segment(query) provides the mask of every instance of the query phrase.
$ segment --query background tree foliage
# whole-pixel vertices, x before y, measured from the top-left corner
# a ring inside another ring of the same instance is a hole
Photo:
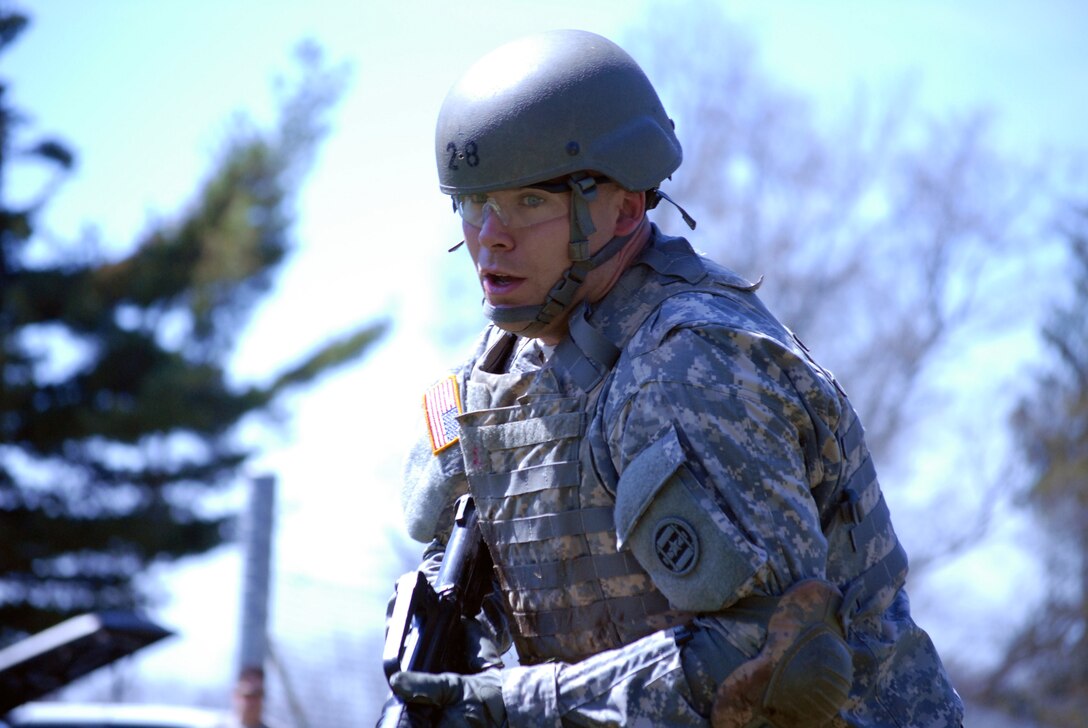
[[[754,48],[709,4],[662,3],[644,30],[622,40],[657,82],[685,147],[685,162],[665,189],[700,220],[692,242],[752,278],[765,277],[762,295],[840,377],[863,415],[889,490],[902,497],[913,481],[888,476],[887,462],[926,457],[914,449],[921,423],[939,424],[942,435],[972,457],[981,444],[943,425],[952,397],[933,388],[942,362],[960,359],[968,342],[985,338],[992,321],[1035,306],[1026,276],[994,297],[988,287],[1003,270],[1023,273],[1023,254],[1038,252],[1039,240],[1027,219],[1047,191],[1034,185],[1037,172],[994,150],[986,115],[972,112],[938,119],[921,112],[907,91],[856,99],[853,107],[816,107],[808,95],[782,86],[760,70]],[[280,645],[293,640],[299,653],[321,655],[325,663],[309,662],[296,682],[309,722],[332,726],[372,720],[386,689],[375,657],[381,638],[380,619],[366,638],[371,649],[351,650],[324,600],[319,614],[333,636],[320,647],[293,634],[280,634]],[[917,482],[940,505],[922,504],[924,523],[897,508],[896,525],[933,530],[932,551],[911,550],[914,579],[925,578],[923,564],[979,536],[953,500],[957,494],[985,492],[989,484],[973,468],[947,472],[948,483]],[[113,321],[126,331],[153,325],[165,352],[181,353],[200,363],[199,349],[216,339],[196,340],[198,312],[187,292],[157,307],[121,304]],[[86,464],[31,452],[33,460],[9,442],[3,428],[0,466],[20,487],[0,486],[0,508],[81,480]],[[4,319],[4,362],[26,359],[9,370],[47,385],[64,380],[41,352],[40,342],[61,340],[80,351],[90,348],[85,330],[49,322],[22,327],[15,338]],[[114,469],[130,460],[161,464],[198,450],[196,435],[172,430],[145,436],[138,445],[101,441]],[[1040,702],[1076,683],[1059,679],[1070,663],[1057,662],[1046,682],[1018,670],[999,675],[994,701],[1014,688]],[[1078,622],[1050,620],[1050,609],[1032,615],[1042,644],[1068,645]],[[3,171],[8,172],[13,153],[40,150],[35,159],[63,171],[67,154],[62,145],[4,144]],[[6,231],[22,229],[5,197],[4,250],[22,251],[23,239]],[[478,288],[466,281],[449,289],[464,293],[463,310],[478,311]],[[258,140],[278,149],[284,134],[243,131],[235,141]],[[144,492],[136,487],[81,489],[101,499]],[[669,232],[686,232],[665,205],[653,214]],[[166,242],[175,241],[198,204],[174,225],[162,228]],[[1084,553],[1084,543],[1065,537],[1066,553]],[[216,329],[229,347],[233,326],[223,323]],[[178,492],[204,490],[203,480],[177,488]],[[1067,660],[1076,653],[1063,647],[1048,654]],[[389,584],[413,558],[391,568]],[[1003,374],[989,367],[978,376],[996,379]],[[91,372],[93,360],[85,356],[80,371]],[[987,436],[1001,429],[990,418]],[[463,271],[449,267],[450,275],[463,279]],[[1071,596],[1068,577],[1060,594]],[[4,365],[4,398],[10,382]],[[203,513],[190,504],[190,517]],[[12,593],[5,581],[0,594]]]
[[[932,377],[926,377],[964,327],[1003,318],[1000,306],[1011,308],[1007,297],[979,299],[979,282],[1001,265],[1010,265],[1025,235],[1023,224],[1037,195],[1032,168],[1000,151],[989,135],[989,118],[979,110],[936,118],[913,103],[909,85],[875,94],[859,89],[850,103],[838,109],[818,108],[803,93],[782,85],[762,71],[753,43],[712,4],[703,3],[678,11],[664,4],[651,18],[683,12],[684,22],[647,25],[635,38],[650,76],[657,82],[684,146],[684,163],[666,189],[698,219],[697,241],[705,252],[753,280],[764,278],[760,293],[780,318],[803,338],[844,384],[865,423],[868,441],[878,463],[890,463],[909,442]]]
[[[342,91],[343,70],[325,68],[315,48],[300,50],[300,78],[280,99],[278,125],[267,130],[240,119],[191,204],[174,219],[149,229],[122,258],[107,258],[87,245],[75,256],[49,251],[31,256],[36,224],[55,185],[75,164],[75,155],[58,139],[32,137],[25,118],[0,95],[0,404],[0,640],[6,641],[84,611],[142,606],[146,598],[133,581],[152,563],[204,552],[222,542],[231,514],[208,506],[208,496],[231,484],[252,452],[238,440],[237,427],[246,417],[268,411],[284,393],[358,357],[382,331],[382,325],[368,324],[315,351],[261,385],[234,385],[224,367],[246,320],[290,250],[292,198],[326,128],[326,116]],[[47,179],[29,201],[10,200],[11,175],[30,166],[49,171]],[[27,26],[27,18],[7,10],[0,18],[0,54]]]
[[[1068,242],[1071,297],[1053,310],[1042,333],[1051,364],[1038,374],[1033,392],[1017,407],[1011,422],[1032,477],[1023,499],[1035,516],[1049,560],[1045,579],[1047,598],[1009,641],[1003,660],[992,673],[970,688],[984,699],[1027,719],[1041,720],[1054,725],[1083,726],[1088,715],[1088,204],[1070,210],[1061,226]]]
[[[956,419],[959,391],[943,377],[955,361],[960,368],[974,348],[1031,322],[1028,314],[1053,295],[1052,282],[1029,275],[1055,237],[1046,230],[1061,192],[1045,166],[1000,148],[994,137],[992,119],[980,110],[959,110],[937,117],[917,106],[909,83],[874,95],[861,88],[842,108],[814,107],[811,99],[764,74],[751,41],[711,3],[678,8],[663,2],[629,43],[660,91],[684,146],[684,163],[665,189],[699,221],[691,240],[707,254],[754,280],[764,278],[760,295],[840,379],[861,415],[886,492],[914,506],[894,510],[898,529],[909,539],[913,584],[925,579],[928,570],[975,546],[991,528],[996,507],[1009,502],[1008,467],[988,463],[987,444],[1004,436],[993,423],[1005,402],[970,402],[981,432]],[[979,704],[1058,725],[1081,725],[1088,711],[1086,613],[1088,606],[1088,440],[1088,253],[1086,217],[1070,228],[1077,262],[1075,301],[1053,318],[1044,335],[1064,373],[1048,376],[1035,397],[1018,408],[1013,427],[1029,444],[1029,460],[1041,475],[1027,498],[1055,538],[1050,566],[1051,595],[1012,641],[1004,661],[992,675],[976,673],[970,656],[944,651],[957,683]],[[932,457],[923,444],[927,432],[940,432],[955,464],[917,480],[915,467]],[[992,378],[994,392],[1017,392],[1018,374],[1011,362],[987,360],[978,376]],[[686,233],[678,217],[664,205],[656,214],[668,231]],[[996,456],[1016,462],[1019,453]]]

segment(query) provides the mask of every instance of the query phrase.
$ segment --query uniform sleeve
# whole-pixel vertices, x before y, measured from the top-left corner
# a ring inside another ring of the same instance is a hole
[[[510,727],[617,725],[622,726],[706,726],[708,720],[696,711],[681,662],[680,650],[669,632],[657,632],[620,649],[600,653],[575,664],[555,663],[509,668],[504,671],[503,696]]]
[[[605,421],[611,424],[607,437],[621,491],[625,486],[625,472],[643,453],[652,452],[654,460],[664,438],[672,436],[683,451],[686,472],[702,491],[701,503],[711,503],[714,518],[726,532],[746,575],[721,595],[721,608],[704,613],[696,622],[715,631],[727,642],[717,674],[757,654],[766,636],[761,627],[729,617],[728,607],[745,596],[779,594],[799,579],[823,575],[827,550],[814,501],[810,494],[812,426],[803,394],[794,383],[802,363],[789,348],[769,337],[724,328],[676,330],[658,346],[619,367],[606,404]],[[718,679],[691,667],[671,631],[663,631],[572,665],[559,663],[509,669],[504,680],[504,696],[511,725],[703,725]]]
[[[748,552],[748,561],[755,567],[750,577],[725,596],[725,606],[749,595],[778,595],[800,578],[822,577],[828,549],[811,489],[824,475],[813,470],[819,459],[811,450],[818,439],[809,409],[810,393],[799,390],[797,381],[811,382],[807,365],[789,348],[765,334],[722,328],[677,329],[653,349],[635,358],[617,377],[608,437],[613,463],[622,481],[625,470],[664,436],[674,432],[687,466],[702,492],[719,511],[713,514],[738,539],[737,548]]]

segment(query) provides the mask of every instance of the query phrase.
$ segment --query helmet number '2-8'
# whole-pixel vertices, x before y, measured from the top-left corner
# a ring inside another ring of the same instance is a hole
[[[521,333],[530,337],[568,308],[587,274],[621,249],[631,236],[617,236],[591,256],[588,239],[594,231],[588,204],[595,196],[597,183],[609,179],[629,191],[647,191],[649,208],[663,195],[657,188],[682,162],[681,146],[655,90],[637,63],[617,45],[590,32],[566,30],[540,34],[502,47],[478,60],[449,92],[440,110],[436,131],[435,150],[441,190],[453,197],[454,207],[467,221],[481,220],[487,211],[502,212],[487,193],[522,187],[538,187],[547,192],[571,191],[569,256],[571,264],[541,304],[503,308],[485,304],[485,314],[496,323],[531,321]]]

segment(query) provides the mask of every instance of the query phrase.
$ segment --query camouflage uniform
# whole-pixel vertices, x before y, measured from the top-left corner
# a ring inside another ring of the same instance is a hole
[[[495,561],[511,634],[521,665],[504,670],[503,697],[510,725],[706,725],[718,678],[682,647],[690,628],[715,633],[729,664],[739,665],[757,654],[766,639],[766,604],[798,581],[815,577],[830,580],[846,595],[842,616],[855,661],[850,697],[833,726],[959,726],[963,710],[928,636],[912,622],[904,589],[907,561],[893,531],[857,417],[834,378],[813,361],[801,343],[764,308],[747,281],[693,253],[685,240],[663,236],[656,228],[648,248],[600,303],[574,311],[570,335],[552,351],[491,327],[458,378],[465,414],[460,417],[460,446],[413,458],[404,500],[411,534],[442,543],[440,506],[470,489],[480,510],[482,530]]]

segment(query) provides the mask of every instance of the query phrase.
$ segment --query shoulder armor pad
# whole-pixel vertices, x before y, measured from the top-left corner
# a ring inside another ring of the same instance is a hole
[[[443,510],[468,489],[460,447],[452,447],[433,454],[429,439],[425,437],[420,439],[410,453],[405,464],[401,498],[402,508],[408,533],[413,539],[426,543],[438,535]]]
[[[735,601],[741,589],[767,560],[761,549],[747,541],[714,502],[687,464],[687,456],[673,425],[664,434],[631,462],[621,475],[617,487],[615,518],[619,546],[628,546],[659,589],[675,608],[688,611],[707,612],[718,611]]]
[[[463,412],[461,378],[456,375],[448,375],[427,390],[423,398],[422,420],[427,424],[405,462],[401,499],[407,528],[411,537],[424,542],[434,539],[443,509],[457,497],[467,491],[467,480],[464,474],[463,458],[458,444],[460,432],[457,416]]]

